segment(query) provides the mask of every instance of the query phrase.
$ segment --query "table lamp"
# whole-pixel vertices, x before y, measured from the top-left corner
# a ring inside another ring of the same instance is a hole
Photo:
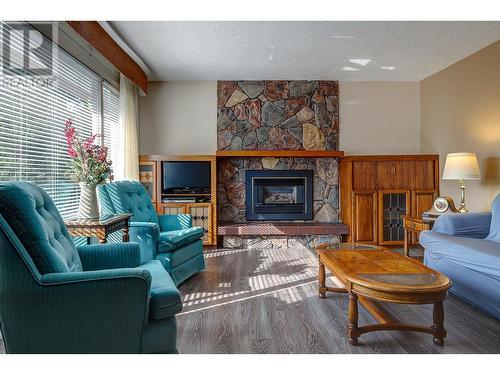
[[[459,207],[457,212],[464,213],[468,211],[465,205],[465,185],[464,180],[479,180],[481,177],[478,161],[475,153],[449,153],[447,155],[442,178],[445,180],[459,180],[461,192],[461,202]]]

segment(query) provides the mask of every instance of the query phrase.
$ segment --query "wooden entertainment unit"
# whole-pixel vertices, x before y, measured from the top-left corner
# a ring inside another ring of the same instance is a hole
[[[139,159],[140,177],[140,181],[146,188],[149,193],[158,214],[177,214],[184,213],[193,215],[193,225],[202,227],[206,230],[203,239],[203,245],[217,245],[217,209],[216,159],[215,155],[140,155]],[[210,193],[206,194],[179,193],[171,194],[164,194],[162,191],[162,161],[205,161],[210,162]],[[181,202],[164,202],[164,198],[177,198],[186,198],[190,197],[204,200],[204,202],[191,202],[187,203]]]
[[[431,207],[439,192],[439,160],[437,155],[388,155],[366,156],[343,156],[343,152],[336,152],[331,156],[340,158],[340,210],[342,223],[349,226],[350,233],[345,240],[353,242],[362,242],[383,245],[400,245],[404,242],[402,219],[404,215],[418,216]],[[217,245],[217,158],[234,157],[263,157],[262,151],[242,151],[236,152],[220,151],[215,155],[140,155],[140,180],[148,191],[158,214],[170,214],[187,213],[193,215],[193,224],[205,227],[204,245]],[[210,194],[162,194],[162,161],[210,161],[211,171]],[[205,198],[206,202],[201,203],[163,202],[164,197],[186,197]],[[301,151],[308,156],[320,157],[321,152]],[[414,234],[411,242],[416,243],[417,239]],[[397,210],[394,215],[388,211]],[[389,226],[396,228],[388,231]]]
[[[350,233],[346,240],[350,242],[360,242],[381,245],[403,245],[404,239],[403,216],[408,215],[418,217],[425,211],[431,208],[439,193],[439,155],[394,155],[346,156],[340,159],[340,198],[341,218],[342,222],[350,226]],[[417,238],[413,234],[411,242],[416,244]]]

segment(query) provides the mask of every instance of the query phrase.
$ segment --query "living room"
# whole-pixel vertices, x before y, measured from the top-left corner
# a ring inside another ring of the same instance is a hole
[[[500,24],[490,12],[467,19],[462,13],[446,16],[440,7],[432,18],[403,15],[379,17],[347,7],[352,12],[331,21],[311,11],[302,17],[293,12],[280,19],[276,5],[267,4],[271,15],[243,20],[233,12],[199,14],[206,6],[201,7],[188,17],[180,4],[166,20],[150,14],[34,15],[15,9],[1,21],[2,78],[0,91],[0,354],[181,354],[167,357],[182,367],[182,354],[499,354],[500,342]],[[296,359],[280,359],[274,365],[291,367]],[[298,356],[310,363],[318,357]],[[241,358],[251,364],[254,355]]]

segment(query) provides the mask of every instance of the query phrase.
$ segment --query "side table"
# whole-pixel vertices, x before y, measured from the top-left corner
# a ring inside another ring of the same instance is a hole
[[[409,251],[411,243],[411,233],[419,234],[422,230],[431,230],[435,220],[431,219],[424,219],[417,217],[407,216],[403,216],[404,240],[404,255],[409,257]]]
[[[132,215],[133,214],[127,213],[104,218],[96,219],[97,220],[89,219],[71,219],[64,222],[68,230],[71,235],[77,237],[87,237],[87,244],[90,244],[90,237],[96,237],[99,241],[99,243],[106,243],[109,235],[110,234],[119,230],[122,230],[123,234],[123,242],[129,242],[129,220]]]

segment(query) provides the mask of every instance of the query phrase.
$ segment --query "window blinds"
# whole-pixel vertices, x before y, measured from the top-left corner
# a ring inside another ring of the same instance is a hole
[[[12,85],[4,84],[0,85],[0,181],[19,180],[33,182],[46,190],[53,199],[63,217],[67,218],[76,214],[78,208],[79,188],[69,177],[67,148],[64,133],[64,122],[70,118],[81,137],[87,137],[92,133],[103,133],[102,141],[113,153],[112,128],[117,126],[118,110],[116,106],[117,94],[114,88],[63,50],[56,47],[57,51],[57,68],[54,72],[57,81],[51,86],[35,85]],[[11,56],[22,55],[23,33],[11,33],[10,38]],[[53,51],[43,51],[48,54]]]

